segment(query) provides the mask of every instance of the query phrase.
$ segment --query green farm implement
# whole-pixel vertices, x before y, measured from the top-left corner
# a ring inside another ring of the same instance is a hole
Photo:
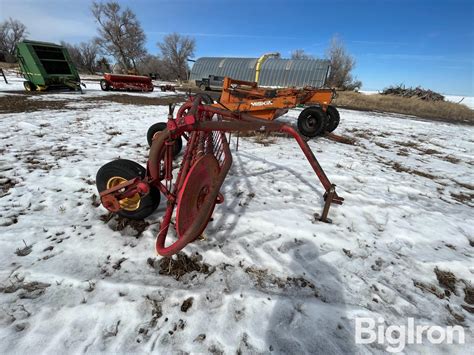
[[[16,53],[19,63],[21,72],[25,79],[24,86],[25,90],[30,91],[41,91],[49,89],[56,89],[67,88],[71,90],[81,90],[81,86],[79,75],[66,48],[62,46],[51,43],[24,40],[16,45]]]

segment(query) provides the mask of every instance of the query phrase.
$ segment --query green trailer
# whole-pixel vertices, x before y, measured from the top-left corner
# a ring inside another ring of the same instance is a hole
[[[29,91],[66,88],[73,90],[81,90],[81,86],[79,75],[66,48],[62,46],[52,43],[25,40],[18,43],[16,47],[16,53],[19,63],[21,72],[26,80],[24,83],[25,90]]]

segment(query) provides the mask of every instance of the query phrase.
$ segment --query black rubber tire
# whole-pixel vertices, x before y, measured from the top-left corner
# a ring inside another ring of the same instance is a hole
[[[340,115],[337,109],[333,106],[328,106],[326,112],[327,117],[327,121],[325,131],[329,133],[333,132],[338,126],[340,122]]]
[[[200,90],[205,91],[207,90],[207,88],[205,84],[202,84],[199,86]]]
[[[110,87],[108,83],[105,79],[101,79],[100,82],[100,84],[101,90],[105,91],[109,91],[110,89]]]
[[[153,137],[155,133],[163,131],[167,126],[168,125],[164,122],[160,122],[154,124],[150,126],[147,132],[147,140],[150,147],[152,144]],[[173,152],[173,157],[175,157],[181,152],[183,144],[182,142],[182,138],[180,136],[175,142]]]
[[[36,87],[32,82],[28,81],[24,81],[23,84],[25,90],[28,91],[35,91],[36,89]]]
[[[96,185],[99,193],[107,189],[107,183],[110,178],[118,176],[129,180],[136,177],[145,178],[146,170],[136,162],[124,159],[119,159],[110,162],[102,166],[98,171],[96,177]],[[151,187],[149,194],[145,196],[141,199],[139,208],[134,211],[129,211],[122,210],[116,213],[123,217],[136,220],[144,219],[154,212],[160,203],[160,193],[158,189],[154,187]]]
[[[298,118],[297,125],[299,132],[303,135],[307,137],[312,138],[323,134],[325,130],[327,119],[327,117],[323,110],[320,107],[312,106],[303,110],[300,114]]]

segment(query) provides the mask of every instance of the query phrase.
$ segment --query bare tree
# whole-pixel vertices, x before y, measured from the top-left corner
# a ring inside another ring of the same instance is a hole
[[[99,47],[95,41],[91,41],[87,42],[81,42],[79,45],[79,49],[81,53],[82,59],[82,65],[88,72],[92,74],[96,72],[98,68],[98,63]]]
[[[111,70],[111,66],[107,58],[105,57],[101,57],[97,62],[97,71],[104,73],[112,71]]]
[[[195,39],[187,36],[183,36],[177,33],[173,33],[166,36],[165,37],[162,43],[157,44],[161,51],[163,59],[165,63],[171,71],[174,77],[178,79],[186,79],[187,77],[188,66],[187,61],[188,58],[194,56],[195,44]]]
[[[82,59],[80,51],[78,47],[78,46],[72,44],[61,40],[60,44],[67,49],[67,50],[72,62],[79,71],[82,71]]]
[[[302,49],[295,49],[291,54],[291,59],[297,59],[295,60],[304,59],[313,59],[313,56],[310,55],[305,53],[306,52]]]
[[[6,57],[7,61],[14,62],[15,60],[15,50],[16,44],[20,41],[24,39],[27,34],[26,26],[19,21],[11,18],[0,23],[0,52],[4,52]]]
[[[99,35],[96,39],[96,42],[105,53],[113,56],[121,66],[128,70],[132,69],[136,71],[138,60],[146,54],[145,44],[146,36],[135,14],[128,8],[122,10],[119,4],[115,2],[98,3],[94,1],[92,5],[92,12],[98,24],[98,29]]]
[[[145,56],[144,56],[137,65],[137,66],[139,73],[143,74],[158,73],[159,70],[162,65],[162,63],[159,57],[154,55],[149,54]]]
[[[331,68],[326,82],[328,86],[344,89],[354,90],[361,87],[363,85],[360,81],[354,79],[351,73],[355,65],[355,59],[349,54],[348,54],[342,41],[336,36],[334,36],[327,51],[327,56],[331,63]]]
[[[98,59],[99,52],[99,48],[95,41],[83,42],[77,45],[74,45],[63,41],[60,44],[66,47],[73,63],[80,72],[86,72],[92,74],[99,70]]]
[[[155,55],[146,55],[138,64],[138,71],[142,74],[148,75],[151,74],[156,75],[158,79],[165,80],[170,80],[177,77],[170,71],[170,66],[162,60],[159,56]]]

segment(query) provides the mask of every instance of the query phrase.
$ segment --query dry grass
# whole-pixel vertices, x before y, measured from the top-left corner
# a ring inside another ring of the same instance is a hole
[[[332,102],[337,106],[352,109],[368,111],[374,111],[398,113],[417,116],[423,118],[459,123],[464,123],[474,125],[474,111],[461,104],[443,101],[429,102],[416,98],[407,98],[390,95],[378,95],[380,94],[369,95],[353,92],[343,91],[345,92],[338,92],[338,97]]]
[[[448,271],[443,271],[436,267],[434,270],[435,273],[439,283],[442,287],[456,294],[456,284],[457,280],[455,276],[452,272]]]
[[[0,62],[0,68],[5,69],[17,69],[18,71],[19,67],[17,63],[12,63]],[[2,79],[3,81],[3,78]]]

